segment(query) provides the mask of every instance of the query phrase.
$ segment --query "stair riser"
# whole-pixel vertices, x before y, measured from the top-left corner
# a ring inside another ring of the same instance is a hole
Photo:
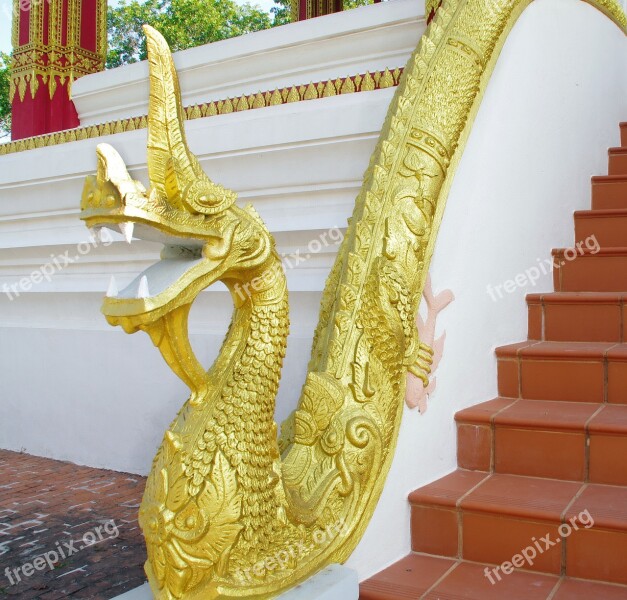
[[[620,209],[627,208],[627,181],[609,182],[592,182],[592,210],[605,209]]]
[[[591,303],[578,304],[570,303],[548,303],[543,306],[539,304],[530,304],[528,316],[529,320],[529,340],[568,342],[614,342],[619,343],[626,339],[625,332],[627,325],[625,319],[627,307],[618,302],[611,304]]]
[[[627,362],[588,358],[584,359],[561,360],[527,357],[518,359],[498,359],[499,385],[499,395],[509,397],[533,400],[545,400],[583,402],[627,404]]]
[[[627,148],[627,124],[621,124],[620,128],[621,134],[621,146],[625,148],[626,146]]]
[[[499,426],[458,423],[457,430],[458,466],[463,469],[479,471],[491,471],[499,473],[573,481],[587,481],[594,483],[613,485],[627,485],[627,437],[596,433],[586,434],[583,427],[580,431],[544,430]],[[545,460],[547,456],[551,457],[550,461]]]
[[[625,550],[627,546],[627,532],[606,531],[593,528],[588,530],[582,529],[574,533],[567,539],[566,564],[565,575],[572,577],[603,581],[622,584],[627,584],[627,569],[625,569]]]
[[[579,256],[573,260],[565,260],[560,257],[555,257],[555,263],[553,275],[555,291],[568,292],[581,292],[585,291],[604,292],[621,292],[627,289],[627,255],[607,255],[598,254]]]
[[[586,529],[583,523],[578,521],[576,530],[567,523],[534,521],[495,513],[480,513],[455,509],[426,506],[412,506],[412,551],[497,565],[516,561],[525,570],[558,575],[564,572],[568,576],[622,584],[627,584],[627,571],[624,566],[624,552],[627,547],[627,531],[609,531],[593,528]],[[496,583],[508,576],[499,570],[491,573]]]
[[[627,215],[622,215],[602,217],[593,217],[577,215],[575,219],[575,239],[580,240],[586,240],[594,236],[598,242],[601,248],[627,247]]]
[[[627,175],[627,153],[620,152],[622,153],[610,153],[609,157],[608,166],[608,175]]]

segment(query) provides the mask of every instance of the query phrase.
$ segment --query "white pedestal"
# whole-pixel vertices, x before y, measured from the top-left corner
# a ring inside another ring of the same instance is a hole
[[[358,600],[359,594],[358,578],[356,571],[334,563],[302,584],[278,597],[277,600]],[[152,600],[153,596],[147,583],[140,587],[118,596],[115,600]]]

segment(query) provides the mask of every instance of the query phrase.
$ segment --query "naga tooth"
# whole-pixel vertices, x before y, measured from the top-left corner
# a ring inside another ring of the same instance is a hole
[[[107,297],[113,298],[117,297],[118,293],[118,289],[116,281],[114,276],[112,276],[109,285],[108,290],[106,294]]]
[[[124,236],[129,245],[132,241],[134,230],[134,223],[130,222],[126,222],[124,223],[120,223],[119,226],[121,232]]]
[[[144,299],[150,297],[149,285],[146,276],[142,276],[138,287],[137,296],[138,299]]]

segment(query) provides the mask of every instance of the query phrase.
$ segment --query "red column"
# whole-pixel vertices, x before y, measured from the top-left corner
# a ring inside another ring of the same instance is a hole
[[[78,127],[79,122],[78,116],[70,95],[72,82],[83,75],[103,70],[106,57],[106,0],[14,0],[13,33],[13,58],[11,82],[12,106],[12,140]]]
[[[342,11],[343,9],[343,0],[292,0],[292,10],[293,20],[303,20]]]

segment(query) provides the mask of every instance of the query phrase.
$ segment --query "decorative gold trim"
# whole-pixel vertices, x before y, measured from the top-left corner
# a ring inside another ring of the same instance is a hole
[[[398,85],[403,69],[397,68],[392,71],[386,68],[385,70],[345,77],[337,79],[279,89],[199,104],[192,105],[185,108],[185,116],[187,120],[216,116],[230,113],[269,107],[294,102],[308,101],[336,95],[342,95],[382,89]],[[33,137],[0,145],[0,156],[50,146],[147,128],[147,116],[143,116],[125,119]]]
[[[97,17],[95,26],[96,52],[81,47],[81,24],[83,3],[76,0],[68,0],[67,33],[66,44],[63,43],[64,20],[63,15],[63,0],[33,0],[30,11],[29,38],[27,44],[19,45],[19,20],[29,14],[19,9],[22,0],[14,0],[14,15],[12,40],[14,48],[10,87],[10,101],[18,93],[22,102],[28,89],[34,99],[41,81],[48,86],[50,98],[54,97],[58,84],[63,85],[81,77],[104,69],[107,49],[106,0],[97,0]],[[43,6],[47,2],[49,6],[48,28],[46,32]],[[71,87],[67,85],[68,95]]]

